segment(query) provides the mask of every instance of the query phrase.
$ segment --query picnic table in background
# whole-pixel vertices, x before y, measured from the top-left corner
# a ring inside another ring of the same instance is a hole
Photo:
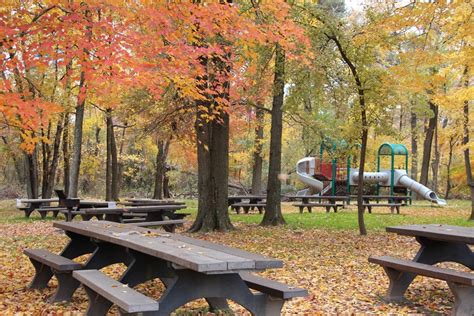
[[[405,195],[401,196],[391,195],[363,195],[363,201],[364,209],[367,209],[370,214],[373,207],[389,207],[392,213],[396,210],[398,215],[400,213],[400,206],[406,206],[411,199],[411,197]],[[357,195],[350,195],[351,199],[357,199]],[[386,203],[380,203],[380,201],[386,201]]]
[[[54,274],[58,280],[58,289],[49,301],[70,301],[81,282],[89,298],[88,315],[105,315],[113,304],[118,305],[121,311],[127,313],[149,312],[155,315],[168,315],[180,306],[199,298],[205,298],[212,309],[222,309],[228,307],[227,299],[231,299],[244,307],[255,315],[279,315],[285,301],[294,297],[307,296],[307,291],[254,275],[251,272],[282,267],[282,261],[233,248],[176,234],[163,233],[153,230],[110,222],[54,222],[54,226],[63,230],[71,240],[59,256],[42,249],[26,249],[25,254],[29,256],[36,270],[36,274],[29,288],[44,288]],[[159,277],[167,288],[158,301],[136,292],[132,287]],[[123,263],[129,267],[116,282],[98,270],[116,263]],[[91,254],[84,266],[71,260],[86,254]]]
[[[330,196],[308,195],[286,195],[284,196],[290,200],[301,200],[301,202],[292,205],[299,208],[300,213],[303,213],[305,206],[311,214],[313,207],[324,207],[328,213],[332,207],[336,213],[339,207],[344,208],[345,204],[349,201],[349,196]],[[315,200],[318,202],[313,202],[310,200]]]
[[[42,219],[46,217],[48,212],[53,212],[53,217],[56,217],[59,211],[58,207],[52,207],[50,203],[58,203],[60,199],[56,198],[52,198],[48,199],[16,199],[16,208],[24,212],[26,218],[29,218],[31,214],[35,210],[39,212]]]
[[[228,204],[231,208],[231,210],[235,210],[239,215],[241,207],[247,214],[250,210],[257,209],[261,215],[266,206],[266,195],[236,195],[234,196],[228,196]]]
[[[474,315],[474,273],[432,266],[438,263],[447,262],[456,262],[474,271],[474,254],[468,245],[474,245],[474,228],[434,224],[426,225],[411,225],[387,227],[385,231],[404,236],[412,236],[420,245],[419,251],[412,260],[399,259],[388,256],[370,257],[368,261],[383,266],[390,280],[390,286],[386,297],[390,300],[402,300],[405,292],[417,275],[421,275],[446,281],[454,295],[455,299],[454,315]]]

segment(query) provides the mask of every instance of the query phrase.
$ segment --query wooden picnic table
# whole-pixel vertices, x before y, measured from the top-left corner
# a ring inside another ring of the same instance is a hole
[[[300,213],[304,213],[303,212],[306,207],[311,214],[313,207],[324,207],[328,213],[332,207],[336,213],[339,207],[344,208],[345,204],[350,198],[346,196],[330,196],[308,195],[287,195],[285,196],[291,200],[301,200],[301,202],[292,205],[299,208]],[[313,202],[310,200],[315,200],[318,202]],[[343,203],[336,203],[341,202]]]
[[[37,266],[50,265],[60,283],[53,299],[70,301],[80,281],[85,288],[90,300],[88,315],[105,315],[113,303],[126,311],[154,311],[153,315],[168,315],[179,307],[198,298],[205,298],[212,308],[226,308],[228,298],[247,308],[253,315],[279,315],[285,300],[295,296],[307,296],[307,290],[289,287],[280,283],[251,275],[250,272],[282,267],[282,261],[233,248],[176,234],[163,234],[158,231],[110,222],[54,222],[54,227],[64,230],[70,241],[59,256],[31,250],[26,252]],[[167,288],[157,303],[132,289],[136,285],[144,283],[154,278],[160,278]],[[97,270],[115,263],[123,263],[128,266],[118,282],[109,278]],[[41,288],[53,275],[50,270],[38,268],[32,284],[36,288]],[[70,260],[85,254],[91,254],[86,263],[82,266]],[[261,293],[252,293],[251,288]]]
[[[266,195],[235,195],[231,196],[228,196],[228,204],[231,205],[235,203],[240,203],[244,201],[242,200],[249,200],[249,203],[257,203],[262,201],[266,199]]]
[[[408,225],[387,227],[385,231],[404,236],[413,236],[421,246],[414,258],[410,261],[389,257],[370,257],[369,261],[384,266],[390,279],[390,287],[386,296],[390,299],[399,299],[403,297],[407,289],[417,275],[422,275],[447,281],[456,298],[454,313],[458,315],[472,315],[474,311],[474,275],[462,271],[432,266],[438,263],[447,262],[456,262],[474,271],[474,254],[468,245],[474,245],[474,228],[435,224],[427,224],[425,225]]]
[[[45,210],[41,211],[39,209],[43,206],[48,206],[52,203],[58,203],[59,199],[55,198],[51,198],[49,199],[17,199],[16,202],[16,208],[24,212],[26,218],[29,218],[32,212],[36,210],[40,213],[41,217],[41,218],[45,218],[49,210]],[[55,209],[53,212],[53,216],[56,217],[58,213]]]

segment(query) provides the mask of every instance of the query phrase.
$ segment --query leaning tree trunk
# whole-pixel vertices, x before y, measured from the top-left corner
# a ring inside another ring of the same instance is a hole
[[[431,151],[434,135],[435,130],[438,118],[438,106],[433,103],[434,102],[429,101],[430,108],[434,115],[429,119],[428,125],[425,131],[426,136],[423,145],[423,151],[421,171],[420,179],[420,183],[426,186],[428,185],[428,179],[429,169],[431,157]]]
[[[275,60],[273,104],[272,103],[271,122],[270,149],[268,178],[267,191],[267,199],[266,210],[263,218],[260,224],[264,226],[285,224],[281,209],[281,184],[280,180],[281,170],[282,131],[283,119],[283,112],[285,76],[285,53],[278,43],[275,50]]]
[[[164,141],[160,139],[157,143],[158,150],[156,158],[155,182],[153,198],[156,199],[163,199],[164,195],[164,185],[166,170],[166,160],[168,155],[168,151],[170,142],[169,140]]]
[[[470,138],[469,132],[470,134],[469,125],[469,101],[465,99],[463,109],[463,139],[462,144],[464,148],[464,160],[466,173],[467,183],[470,189],[471,203],[471,209],[470,220],[474,220],[474,179],[471,166],[470,154],[469,143]],[[467,89],[469,86],[469,68],[466,66],[464,70],[464,87]]]
[[[85,100],[86,98],[84,88],[85,90],[85,76],[84,72],[81,72],[79,87],[79,92],[77,100],[75,121],[72,160],[70,175],[69,187],[68,196],[75,199],[78,195],[78,190],[80,170],[81,158],[82,146],[83,130],[83,126],[85,106]]]
[[[361,141],[360,159],[359,168],[358,189],[357,196],[358,216],[358,220],[359,230],[361,235],[367,235],[367,231],[365,226],[364,215],[363,195],[364,189],[363,179],[365,168],[366,153],[367,149],[368,131],[368,127],[366,110],[365,105],[365,94],[363,89],[361,88],[360,81],[356,78],[359,88],[359,99],[361,115],[362,130]]]
[[[251,190],[252,194],[261,194],[262,190],[262,172],[263,160],[262,155],[264,131],[263,127],[264,123],[264,111],[261,109],[256,109],[256,119],[255,138],[255,142],[253,156],[252,181],[252,188]]]

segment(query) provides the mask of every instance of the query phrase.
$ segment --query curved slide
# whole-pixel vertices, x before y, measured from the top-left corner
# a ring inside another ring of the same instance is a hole
[[[404,170],[394,170],[394,182],[395,186],[402,186],[407,188],[413,192],[421,196],[425,199],[438,204],[442,206],[447,205],[446,200],[439,198],[435,192],[425,186],[414,180],[409,177]],[[388,185],[390,178],[390,173],[389,169],[384,171],[376,172],[364,172],[363,179],[364,182],[373,183],[379,183],[384,185]],[[359,173],[356,169],[352,172],[352,181],[354,182],[358,181]]]
[[[424,198],[425,199],[429,200],[438,204],[439,205],[443,206],[447,204],[445,200],[438,197],[436,193],[425,186],[407,176],[406,174],[402,174],[398,180],[398,185],[403,186],[418,194]]]
[[[315,159],[312,157],[305,157],[297,162],[296,172],[298,179],[307,185],[312,189],[317,192],[322,191],[324,186],[323,182],[316,179],[310,176],[315,173]]]

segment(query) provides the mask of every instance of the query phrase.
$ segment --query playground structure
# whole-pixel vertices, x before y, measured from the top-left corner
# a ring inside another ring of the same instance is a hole
[[[298,195],[313,195],[350,196],[353,190],[357,188],[359,176],[359,168],[351,168],[351,156],[347,155],[346,162],[346,166],[340,165],[336,157],[325,158],[325,153],[334,154],[337,148],[336,144],[327,145],[324,141],[320,147],[319,157],[305,157],[297,162],[296,171],[299,180],[306,184],[309,188],[298,192]],[[402,144],[396,144],[384,143],[378,148],[377,163],[377,172],[364,172],[362,182],[375,185],[375,192],[378,196],[383,189],[389,189],[389,196],[400,195],[411,195],[412,191],[425,199],[440,205],[446,205],[446,201],[438,197],[437,194],[425,186],[412,179],[408,175],[408,149]],[[397,156],[404,156],[404,169],[395,169],[395,160]],[[381,169],[382,158],[390,156],[390,169]]]

